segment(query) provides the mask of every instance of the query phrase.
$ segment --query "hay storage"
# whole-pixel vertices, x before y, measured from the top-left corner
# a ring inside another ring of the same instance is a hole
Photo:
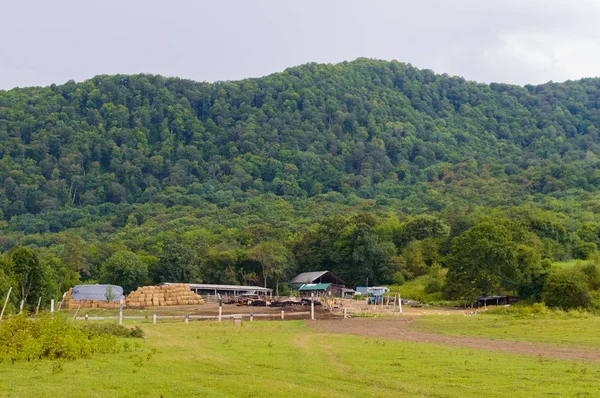
[[[189,284],[173,284],[157,286],[149,286],[139,287],[137,290],[133,291],[127,296],[125,304],[130,307],[141,307],[187,305],[197,305],[204,304],[203,298],[190,290]]]

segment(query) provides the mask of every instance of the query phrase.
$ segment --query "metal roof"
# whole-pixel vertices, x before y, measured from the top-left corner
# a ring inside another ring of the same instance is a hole
[[[317,281],[324,276],[328,274],[329,277],[334,280],[338,284],[344,285],[346,283],[330,271],[316,271],[314,272],[305,272],[298,275],[290,281],[290,284],[303,284],[312,283]]]
[[[273,289],[262,287],[255,286],[233,285],[208,284],[186,283],[192,289],[218,290],[235,291],[251,291],[272,292]],[[159,285],[170,285],[171,283],[165,282]]]
[[[300,287],[299,291],[307,291],[322,290],[326,290],[332,284],[330,283],[320,283],[318,284],[304,284]]]

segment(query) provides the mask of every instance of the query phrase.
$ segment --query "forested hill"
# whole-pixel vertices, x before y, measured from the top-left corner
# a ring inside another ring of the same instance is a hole
[[[99,76],[83,83],[0,92],[0,154],[1,208],[5,221],[15,216],[111,203],[142,203],[166,192],[177,192],[218,203],[260,193],[297,197],[309,197],[330,192],[391,201],[410,212],[443,208],[443,204],[431,197],[425,206],[417,200],[401,202],[432,188],[462,197],[463,189],[495,180],[493,185],[507,185],[509,197],[484,190],[469,198],[481,204],[515,202],[524,198],[520,195],[553,194],[571,189],[596,191],[600,178],[597,168],[600,84],[600,79],[522,87],[496,84],[483,85],[394,62],[362,60],[335,65],[306,64],[264,78],[209,84],[149,75],[123,76]]]
[[[594,212],[600,211],[599,113],[600,79],[522,87],[502,84],[480,84],[419,69],[403,63],[360,59],[335,65],[307,64],[265,77],[231,82],[203,83],[151,75],[98,76],[85,82],[0,91],[0,218],[3,233],[0,248],[4,252],[16,246],[28,246],[45,258],[54,258],[56,269],[76,270],[82,279],[101,280],[101,267],[113,254],[124,252],[146,259],[151,279],[204,280],[210,282],[260,282],[261,271],[251,267],[266,263],[250,252],[259,243],[284,245],[289,270],[331,267],[353,282],[368,274],[383,282],[402,267],[383,254],[387,272],[372,267],[352,274],[342,263],[353,254],[320,254],[314,258],[296,246],[322,227],[342,234],[349,223],[375,228],[390,217],[404,223],[410,215],[430,213],[449,235],[426,234],[422,239],[439,239],[433,250],[441,257],[424,256],[424,264],[444,263],[454,237],[477,221],[458,221],[458,216],[500,214],[504,217],[530,220],[526,226],[540,238],[540,257],[571,259],[575,246],[599,240]],[[378,241],[391,244],[380,249],[394,257],[400,256],[412,238],[404,241],[393,232],[377,231]],[[188,268],[160,277],[155,272],[176,263],[190,263]],[[270,285],[286,278],[262,272]],[[153,264],[171,254],[174,261]],[[348,217],[376,217],[359,222]],[[213,256],[217,265],[202,263]],[[168,247],[180,248],[167,255]]]

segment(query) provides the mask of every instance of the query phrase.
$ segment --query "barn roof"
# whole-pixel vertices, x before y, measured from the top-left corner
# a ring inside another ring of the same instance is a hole
[[[304,284],[300,287],[299,291],[312,291],[323,290],[327,290],[331,284],[332,283],[320,283],[318,284]]]
[[[345,282],[330,271],[317,271],[313,272],[309,272],[301,273],[291,280],[290,284],[295,285],[307,284],[314,283],[321,283],[322,281],[341,285],[345,285]]]

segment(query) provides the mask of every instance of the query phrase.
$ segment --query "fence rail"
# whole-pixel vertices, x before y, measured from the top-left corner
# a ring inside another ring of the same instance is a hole
[[[124,316],[120,319],[127,320],[150,320],[154,321],[159,320],[179,320],[183,319],[194,320],[215,320],[252,318],[279,318],[284,319],[285,317],[296,316],[310,316],[310,311],[298,312],[288,312],[282,311],[282,313],[248,313],[234,314],[212,315],[157,315],[135,316]],[[113,316],[78,316],[73,319],[80,321],[92,321],[115,320],[119,320],[120,316],[117,315]]]

